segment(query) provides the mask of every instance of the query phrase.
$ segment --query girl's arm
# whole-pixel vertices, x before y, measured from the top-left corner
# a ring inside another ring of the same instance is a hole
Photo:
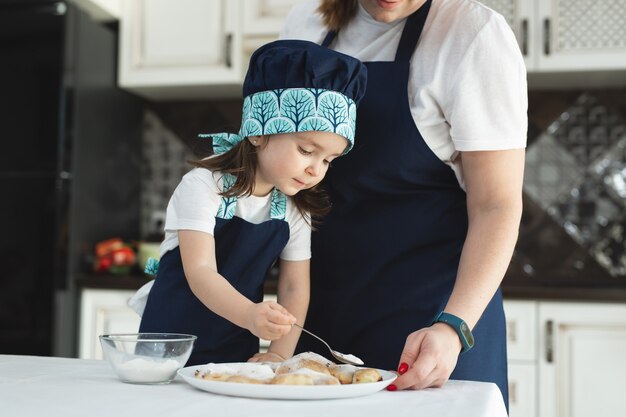
[[[524,148],[515,150],[462,152],[462,166],[466,184],[469,228],[462,252],[456,280],[452,293],[444,310],[461,318],[473,329],[501,282],[510,262],[517,239],[522,210],[522,189],[524,162]],[[409,335],[400,359],[400,364],[405,363],[410,369],[393,383],[399,389],[409,388],[418,389],[433,386],[441,386],[446,382],[455,366],[462,346],[457,333],[446,324],[438,323]],[[475,343],[491,343],[478,339]]]
[[[249,330],[258,337],[269,340],[278,339],[291,331],[291,325],[297,320],[285,308],[274,302],[264,302],[256,304],[241,294],[222,276],[218,273],[215,255],[215,242],[213,236],[207,233],[189,230],[178,230],[178,236],[184,272],[191,289],[194,294],[207,308],[238,326]]]
[[[292,261],[280,260],[280,270],[278,284],[278,303],[286,308],[289,312],[295,316],[297,323],[304,325],[309,304],[310,290],[310,259],[300,261]],[[275,353],[285,358],[290,358],[293,354],[301,332],[299,328],[294,327],[290,333],[280,339],[271,342],[268,352]]]
[[[278,302],[296,317],[296,323],[304,325],[309,302],[310,288],[310,260],[298,261],[292,261],[280,260],[280,271],[278,285]],[[270,361],[278,359],[274,356],[277,355],[283,360],[292,356],[301,333],[300,328],[294,327],[290,333],[280,339],[272,341],[268,350],[268,355],[260,354],[255,356],[251,361],[270,360]]]

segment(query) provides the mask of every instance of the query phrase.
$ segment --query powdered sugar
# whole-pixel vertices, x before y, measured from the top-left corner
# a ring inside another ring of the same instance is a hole
[[[236,363],[222,364],[210,363],[205,366],[205,370],[215,374],[236,375],[243,376],[249,378],[261,380],[267,380],[272,378],[275,376],[274,372],[270,366],[265,364],[249,363]]]
[[[171,359],[164,361],[156,361],[140,358],[136,358],[119,364],[115,368],[119,377],[125,382],[140,383],[165,383],[170,381],[175,377],[177,370],[181,368],[182,364],[175,360]]]

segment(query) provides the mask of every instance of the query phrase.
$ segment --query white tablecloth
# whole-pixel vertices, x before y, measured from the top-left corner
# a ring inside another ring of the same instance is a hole
[[[444,388],[418,391],[384,391],[368,396],[348,399],[288,401],[239,398],[216,395],[193,388],[179,377],[167,385],[135,385],[120,382],[106,361],[26,356],[0,355],[0,416],[7,417],[62,417],[95,417],[99,416],[130,417],[159,416],[210,417],[225,416],[320,417],[329,415],[346,417],[381,416],[494,417],[506,417],[506,412],[500,392],[495,384],[463,381],[449,381]]]

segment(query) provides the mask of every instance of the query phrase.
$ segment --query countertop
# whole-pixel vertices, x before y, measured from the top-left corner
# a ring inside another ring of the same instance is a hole
[[[557,287],[539,286],[518,286],[502,285],[503,296],[508,299],[522,299],[568,301],[611,302],[626,302],[626,287],[577,287],[561,286]],[[137,289],[148,281],[147,275],[127,275],[94,274],[81,277],[77,282],[80,288],[119,289]],[[267,281],[265,287],[265,294],[276,294],[276,281]]]
[[[509,299],[529,299],[547,301],[565,301],[598,302],[626,302],[626,288],[622,287],[558,287],[512,286],[503,286],[502,289],[504,298]]]
[[[150,416],[187,417],[228,416],[317,417],[329,415],[352,417],[395,415],[411,416],[466,417],[507,417],[506,410],[500,392],[494,383],[459,381],[450,381],[442,388],[417,391],[403,391],[389,392],[385,390],[366,396],[352,398],[328,400],[265,400],[223,396],[199,390],[188,384],[179,376],[169,385],[135,385],[120,382],[107,362],[93,360],[24,356],[0,355],[0,402],[3,416],[93,417],[106,416],[127,417]]]

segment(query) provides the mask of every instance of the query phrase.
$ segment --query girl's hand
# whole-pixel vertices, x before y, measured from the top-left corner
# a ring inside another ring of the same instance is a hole
[[[287,311],[284,307],[273,301],[267,301],[251,305],[246,312],[246,328],[256,336],[263,339],[270,340],[274,340],[279,339],[289,333],[293,325],[297,319]]]
[[[285,358],[280,355],[276,353],[270,352],[266,352],[264,353],[256,353],[253,357],[248,360],[248,362],[282,362],[286,360]]]
[[[394,382],[395,389],[421,389],[431,387],[442,387],[449,378],[456,365],[462,346],[457,333],[451,327],[444,323],[436,323],[430,327],[411,333],[407,338],[403,352],[401,356],[398,371],[400,375]]]

